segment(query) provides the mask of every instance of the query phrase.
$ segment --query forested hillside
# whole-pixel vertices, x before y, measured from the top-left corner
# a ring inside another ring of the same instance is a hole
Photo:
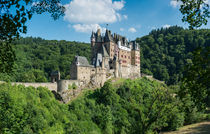
[[[76,55],[79,55],[87,57],[89,61],[91,52],[90,51],[90,44],[84,43],[75,42],[63,41],[49,40],[45,40],[40,38],[36,38],[28,37],[26,38],[22,38],[19,40],[13,42],[16,56],[15,66],[12,73],[10,75],[0,74],[0,78],[4,80],[16,81],[27,82],[44,82],[49,81],[50,77],[50,74],[54,71],[59,70],[61,73],[61,78],[63,79],[68,78],[68,80],[70,76],[69,73],[70,65],[73,59]]]
[[[65,134],[69,133],[74,134],[141,134],[151,133],[160,130],[174,130],[183,125],[183,123],[189,119],[192,121],[199,120],[201,116],[197,113],[189,114],[184,112],[183,104],[187,103],[191,103],[191,101],[187,100],[183,103],[176,98],[172,97],[170,90],[167,86],[154,81],[152,81],[145,79],[139,79],[135,80],[127,80],[119,87],[114,87],[109,81],[102,88],[95,91],[90,91],[75,100],[69,104],[63,104],[58,102],[50,91],[41,87],[37,89],[30,87],[27,88],[21,85],[17,86],[12,86],[9,84],[0,84],[0,134],[17,133],[26,133]]]
[[[186,30],[180,27],[175,26],[170,28],[162,29],[164,28],[151,31],[149,35],[137,39],[137,42],[139,42],[141,49],[141,71],[144,73],[153,75],[156,78],[160,80],[166,81],[167,84],[176,84],[181,79],[183,75],[184,67],[187,63],[191,63],[192,55],[192,53],[196,48],[201,47],[205,47],[210,46],[210,29],[192,30]]]

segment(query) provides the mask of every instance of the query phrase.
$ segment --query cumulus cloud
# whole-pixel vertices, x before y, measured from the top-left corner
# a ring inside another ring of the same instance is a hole
[[[124,19],[128,19],[128,16],[127,15],[123,15]]]
[[[117,10],[121,10],[124,6],[124,2],[125,3],[123,0],[119,1],[114,1],[113,4],[113,8]],[[103,1],[109,1],[107,2],[112,3],[112,0],[105,0]]]
[[[132,27],[127,30],[132,33],[134,33],[138,31],[134,28]]]
[[[124,28],[120,28],[120,31],[123,32],[124,30]]]
[[[76,24],[72,26],[75,30],[75,31],[80,32],[89,33],[93,31],[95,32],[98,30],[96,29],[101,29],[102,33],[104,33],[106,29],[103,27],[102,27],[98,24]]]
[[[167,24],[163,25],[163,28],[168,28],[172,26],[170,25]]]
[[[124,0],[119,1],[107,0],[72,0],[70,3],[65,5],[66,10],[65,14],[64,19],[65,20],[69,22],[74,24],[73,28],[75,28],[76,32],[79,28],[81,32],[82,31],[89,31],[89,28],[95,28],[96,25],[108,23],[113,23],[119,21],[120,21],[123,19],[127,19],[127,16],[125,15],[121,15],[119,12],[119,10],[123,9],[123,8],[125,4]]]

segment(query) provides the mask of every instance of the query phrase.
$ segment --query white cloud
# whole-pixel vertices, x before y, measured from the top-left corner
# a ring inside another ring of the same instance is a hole
[[[123,32],[124,30],[124,28],[120,28],[120,31]]]
[[[204,0],[204,2],[210,6],[210,0]]]
[[[134,28],[132,27],[127,30],[132,33],[134,33],[138,31]]]
[[[104,33],[106,29],[102,27],[98,24],[76,24],[72,26],[75,30],[75,31],[80,32],[89,33],[93,31],[95,32],[98,30],[96,29],[101,29],[102,33]]]
[[[128,18],[128,16],[127,15],[123,15],[123,18],[127,20]]]
[[[155,26],[150,27],[150,25],[148,28],[154,30],[158,28]]]
[[[122,0],[120,1],[114,1],[113,4],[113,8],[117,10],[121,10],[124,6],[125,2]],[[106,1],[109,1],[109,2],[113,0],[108,0]],[[105,2],[106,0],[104,0]]]
[[[124,6],[125,2],[123,0],[119,1],[105,0],[72,0],[70,3],[65,5],[66,9],[64,20],[75,23],[90,24],[112,23],[113,23],[121,19],[121,16],[117,11],[121,10]]]
[[[181,5],[181,2],[176,0],[171,0],[170,3],[171,6],[175,8]]]
[[[167,24],[163,25],[163,28],[168,28],[172,26],[170,25]]]
[[[66,9],[64,20],[68,21],[72,26],[70,26],[76,30],[74,31],[80,32],[84,32],[88,33],[92,31],[96,31],[98,27],[102,29],[102,31],[106,28],[102,28],[100,25],[100,24],[111,23],[118,22],[116,21],[121,21],[122,19],[126,19],[128,18],[127,15],[122,15],[117,11],[122,10],[125,4],[124,0],[117,1],[109,0],[72,0],[70,3],[65,5]]]

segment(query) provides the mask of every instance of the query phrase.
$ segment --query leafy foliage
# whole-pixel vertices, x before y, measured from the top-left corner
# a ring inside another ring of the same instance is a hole
[[[31,19],[33,14],[35,13],[40,14],[46,12],[50,13],[54,20],[58,19],[60,16],[64,15],[65,7],[60,4],[60,0],[1,0],[0,3],[0,49],[1,47],[0,54],[0,73],[13,73],[12,71],[16,55],[15,54],[12,48],[13,47],[10,43],[15,39],[19,38],[20,34],[22,33],[26,33],[27,29],[26,22]],[[1,42],[4,41],[4,43]]]
[[[194,50],[193,55],[192,62],[186,66],[186,67],[183,80],[182,90],[179,91],[179,95],[181,98],[185,98],[188,95],[190,95],[192,99],[192,100],[195,104],[195,105],[198,109],[199,110],[204,110],[209,103],[208,101],[208,97],[210,94],[210,86],[209,82],[210,76],[210,47],[205,47],[207,48],[198,48],[195,52]]]
[[[69,105],[72,113],[74,110],[80,120],[86,119],[91,120],[96,123],[103,133],[116,133],[114,134],[127,133],[134,134],[138,133],[143,134],[148,133],[152,133],[163,128],[166,130],[174,130],[183,125],[184,121],[184,114],[180,112],[179,107],[179,103],[177,99],[172,97],[169,93],[167,87],[156,82],[152,82],[146,79],[139,80],[134,81],[128,80],[118,88],[113,87],[111,83],[107,82],[102,88],[91,94],[88,94],[82,98],[73,102]],[[93,114],[86,109],[92,109]],[[83,102],[83,107],[81,105]],[[83,108],[85,106],[87,108]]]
[[[203,0],[174,0],[181,2],[180,9],[179,9],[183,16],[182,21],[185,22],[189,23],[190,26],[188,27],[191,29],[197,28],[202,26],[203,24],[206,25],[208,21],[208,18],[210,18],[210,11],[209,6],[210,6],[207,2],[209,1]]]
[[[52,93],[45,88],[40,87],[36,89],[32,87],[16,86],[12,86],[9,84],[0,84],[0,133],[66,133],[79,134],[77,133],[87,134],[91,133],[96,134],[119,134],[127,133],[134,134],[138,133],[142,134],[155,132],[162,129],[167,130],[174,130],[183,125],[184,121],[184,117],[179,108],[180,104],[179,100],[171,96],[167,86],[156,82],[145,79],[141,79],[137,80],[127,80],[119,87],[115,87],[108,81],[100,90],[86,92],[85,95],[78,98],[69,104],[62,104],[56,101]]]
[[[65,133],[65,123],[66,125],[70,122],[68,120],[70,115],[67,111],[67,106],[61,104],[55,100],[53,94],[45,88],[41,88],[36,89],[32,87],[25,88],[24,86],[12,86],[8,84],[0,84],[0,120],[1,118],[0,127],[0,133],[60,133],[58,132]]]
[[[28,21],[26,20],[30,20],[33,14],[36,13],[40,14],[44,12],[49,12],[54,19],[58,19],[58,17],[64,14],[64,7],[58,3],[60,3],[60,0],[40,0],[36,1],[32,0],[1,0],[0,3],[0,13],[1,11],[0,18],[0,40],[3,40],[10,41],[14,38],[19,37],[20,33],[26,33],[27,29],[26,25],[24,24]]]
[[[11,73],[14,65],[14,62],[16,58],[14,53],[14,49],[12,48],[11,44],[10,44],[6,42],[0,42],[0,69],[2,73]]]
[[[147,74],[151,74],[156,78],[160,80],[166,81],[167,84],[176,84],[182,79],[184,70],[184,66],[188,64],[192,59],[192,52],[198,47],[206,47],[210,45],[210,30],[208,29],[194,30],[184,30],[184,29],[180,27],[175,26],[170,28],[162,29],[164,28],[151,31],[149,35],[137,39],[137,42],[139,42],[141,49],[141,66],[142,72]]]

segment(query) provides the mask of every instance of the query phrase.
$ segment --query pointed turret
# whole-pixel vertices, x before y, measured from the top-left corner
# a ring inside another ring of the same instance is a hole
[[[107,29],[106,28],[105,38],[105,42],[113,41],[112,34],[111,36],[111,31]]]
[[[96,37],[95,39],[95,34],[92,30],[91,41],[91,42],[95,42],[95,41]]]
[[[101,36],[101,31],[100,27],[97,31],[97,35],[98,37]]]

